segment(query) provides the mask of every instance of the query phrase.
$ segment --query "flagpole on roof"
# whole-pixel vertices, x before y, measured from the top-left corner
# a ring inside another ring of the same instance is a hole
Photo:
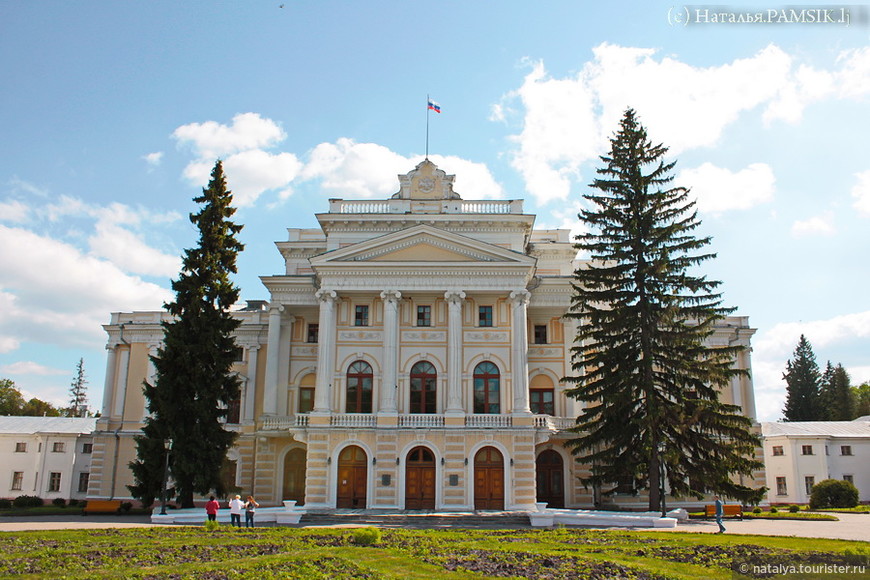
[[[425,153],[425,157],[428,161],[429,136],[429,112],[430,108],[429,106],[430,98],[427,93],[426,122],[426,136]]]

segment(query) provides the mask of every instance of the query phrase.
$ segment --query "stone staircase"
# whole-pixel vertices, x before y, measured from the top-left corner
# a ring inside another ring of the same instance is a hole
[[[427,529],[443,528],[514,529],[531,527],[527,512],[432,512],[406,511],[385,512],[366,510],[331,510],[329,511],[311,511],[304,514],[299,523],[299,527],[318,526],[373,526],[383,528],[404,528]]]

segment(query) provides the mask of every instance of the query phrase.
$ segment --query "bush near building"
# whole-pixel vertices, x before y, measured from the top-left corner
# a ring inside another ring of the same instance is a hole
[[[842,480],[828,479],[820,482],[812,487],[811,493],[810,504],[810,509],[835,508],[850,508],[858,505],[859,493],[857,489],[852,483]]]

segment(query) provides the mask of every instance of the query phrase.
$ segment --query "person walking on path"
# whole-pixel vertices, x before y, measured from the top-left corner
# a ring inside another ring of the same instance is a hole
[[[235,525],[237,527],[241,527],[241,515],[244,505],[241,500],[240,495],[236,495],[234,498],[229,501],[228,506],[230,510],[231,520],[231,525]]]
[[[214,495],[210,495],[210,500],[206,503],[205,508],[208,520],[211,521],[216,521],[217,513],[220,507]]]
[[[714,496],[715,502],[715,520],[719,527],[718,533],[724,533],[726,530],[722,522],[723,517],[724,513],[723,503],[718,495]]]
[[[245,505],[245,517],[246,515],[245,527],[254,528],[254,516],[256,509],[259,505],[252,496],[248,496]]]

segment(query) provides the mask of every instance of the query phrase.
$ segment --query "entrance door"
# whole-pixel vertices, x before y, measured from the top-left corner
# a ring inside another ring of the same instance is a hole
[[[426,447],[416,447],[409,452],[406,463],[406,470],[405,509],[414,510],[435,510],[435,483],[436,471],[434,454]]]
[[[351,446],[344,449],[339,456],[338,467],[338,479],[337,508],[352,509],[366,509],[367,471],[367,456],[361,448],[356,446]]]
[[[536,478],[537,502],[546,502],[550,508],[564,508],[564,491],[563,487],[564,475],[563,461],[561,455],[555,451],[551,449],[542,452],[536,459]]]
[[[476,454],[474,462],[474,509],[479,510],[504,510],[504,463],[502,453],[493,447],[484,447]]]
[[[284,464],[283,482],[282,499],[289,500],[296,500],[297,505],[303,505],[305,497],[306,455],[305,449],[298,448],[290,450],[285,457]]]

